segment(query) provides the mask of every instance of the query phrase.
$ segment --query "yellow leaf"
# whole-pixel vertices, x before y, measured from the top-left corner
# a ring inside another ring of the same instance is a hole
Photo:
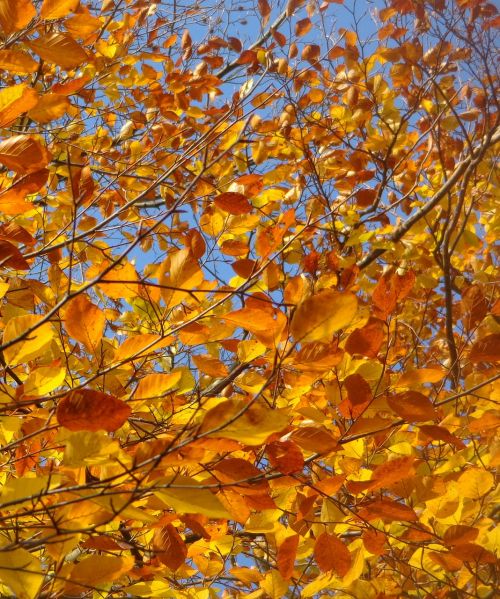
[[[283,597],[285,597],[289,586],[289,581],[283,578],[277,570],[271,570],[266,574],[264,580],[260,581],[260,586],[271,599],[280,599]]]
[[[494,483],[494,477],[489,471],[478,468],[470,468],[463,473],[459,478],[457,482],[458,488],[460,495],[464,497],[478,500],[483,496],[490,491]]]
[[[291,324],[291,331],[296,341],[307,342],[329,339],[333,333],[347,326],[355,316],[357,309],[357,299],[351,292],[341,293],[331,290],[324,290],[306,299],[296,308]]]
[[[8,365],[14,365],[31,360],[43,354],[45,349],[52,341],[54,334],[52,327],[49,323],[44,323],[37,326],[43,319],[43,316],[33,315],[24,315],[11,318],[5,328],[3,336],[3,344],[7,343],[32,328],[35,329],[27,334],[25,338],[4,349],[4,356],[5,360]]]
[[[29,111],[28,116],[35,121],[39,123],[44,124],[59,118],[64,115],[70,106],[70,103],[67,97],[59,94],[48,93],[41,97],[35,107]]]
[[[46,395],[55,389],[63,383],[66,375],[66,368],[58,366],[43,366],[31,372],[24,384],[24,391],[25,395],[38,397]]]
[[[67,434],[63,431],[61,440],[65,445],[64,458],[63,462],[65,466],[73,468],[94,465],[102,465],[110,463],[120,454],[120,450],[118,442],[110,437],[103,431],[78,431]]]
[[[28,54],[24,52],[16,50],[0,50],[0,68],[16,74],[27,74],[35,72],[38,66],[36,61]]]
[[[266,352],[266,348],[263,344],[256,340],[243,340],[238,344],[237,353],[238,357],[241,362],[250,362],[256,358],[262,355]]]
[[[44,0],[41,8],[40,17],[45,20],[58,19],[64,17],[68,14],[76,9],[79,3],[79,0]]]
[[[4,127],[10,124],[18,118],[22,114],[32,109],[38,103],[38,94],[34,89],[23,84],[6,87],[0,91],[0,127]]]
[[[184,476],[177,476],[170,479],[161,479],[154,481],[154,486],[166,486],[160,490],[155,490],[154,493],[157,497],[175,510],[180,513],[185,513],[202,514],[210,518],[215,518],[230,519],[230,515],[216,496],[208,489],[201,488],[200,484],[192,479]],[[170,484],[176,487],[187,487],[185,488],[172,488],[168,486]]]
[[[53,63],[63,68],[68,70],[76,68],[86,61],[88,57],[85,51],[70,35],[61,33],[53,33],[27,42],[28,47],[41,57],[45,61],[49,63]]]
[[[65,327],[69,335],[84,344],[88,351],[95,352],[98,344],[102,337],[106,321],[105,316],[101,309],[90,302],[86,295],[80,294],[71,300],[68,304],[65,313]]]
[[[148,334],[143,334],[141,335],[136,335],[125,340],[123,344],[118,347],[114,357],[114,361],[124,362],[133,359],[137,359],[146,355],[148,355],[161,348],[171,345],[173,340],[172,336],[162,337],[160,335]]]
[[[190,294],[190,292],[196,290],[202,283],[204,279],[203,273],[197,260],[193,257],[188,249],[180,250],[162,264],[160,275],[160,283],[168,288],[162,289],[162,296],[167,306],[171,307],[178,304]]]
[[[30,0],[2,0],[0,3],[0,26],[5,34],[10,34],[23,28],[36,16],[36,12],[35,8]]]
[[[130,556],[121,557],[104,555],[92,555],[77,563],[71,570],[70,579],[65,586],[65,592],[70,594],[86,592],[89,587],[98,588],[105,583],[118,581],[122,576],[131,570],[134,564],[134,558]]]
[[[209,433],[209,436],[233,439],[245,444],[254,446],[262,444],[272,433],[278,432],[287,426],[289,419],[288,414],[281,410],[268,408],[257,404],[249,405],[244,402],[236,400],[228,400],[220,403],[208,411],[201,426],[200,433]]]
[[[176,371],[168,374],[152,374],[147,376],[140,380],[136,391],[134,395],[134,400],[143,399],[162,399],[165,393],[175,387],[177,383],[181,380],[182,375],[182,371]]]
[[[116,266],[112,270],[102,277],[101,281],[98,285],[111,299],[131,299],[137,297],[139,291],[138,278],[136,271],[133,265],[127,262]],[[111,283],[106,281],[117,281]]]
[[[17,599],[35,599],[38,595],[39,591],[44,579],[44,575],[39,560],[23,548],[19,548],[11,551],[4,551],[0,550],[0,580],[12,589]]]
[[[3,486],[0,495],[2,504],[25,499],[31,502],[36,502],[36,497],[49,489],[57,487],[60,481],[60,477],[52,475],[50,476],[42,476],[30,477],[12,478]]]

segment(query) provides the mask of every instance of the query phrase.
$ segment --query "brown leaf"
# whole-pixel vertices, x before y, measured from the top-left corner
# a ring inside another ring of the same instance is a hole
[[[293,574],[298,545],[300,539],[299,535],[292,535],[294,536],[287,537],[281,544],[278,549],[277,556],[277,562],[278,570],[283,579],[287,580],[291,578]]]
[[[219,209],[234,215],[240,215],[249,213],[252,210],[252,206],[244,194],[233,192],[225,192],[215,197],[214,202]]]
[[[166,526],[155,530],[152,543],[154,554],[158,557],[159,561],[174,571],[184,564],[187,554],[187,546],[175,527],[171,524],[167,524]]]
[[[122,426],[128,418],[131,412],[130,408],[126,403],[111,395],[90,389],[78,389],[70,392],[59,401],[56,414],[59,424],[72,431],[78,431],[82,430],[91,431],[103,430],[113,432]]]
[[[351,555],[346,546],[337,536],[324,532],[316,540],[314,548],[314,558],[319,567],[322,572],[326,572],[334,570],[341,577],[345,576],[350,569],[352,564],[352,560]]]

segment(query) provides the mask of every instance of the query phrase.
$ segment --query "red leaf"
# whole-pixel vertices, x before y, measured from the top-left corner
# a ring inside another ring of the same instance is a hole
[[[371,318],[367,325],[352,332],[347,339],[345,349],[352,355],[356,354],[372,358],[376,358],[384,339],[383,323],[379,319]]]

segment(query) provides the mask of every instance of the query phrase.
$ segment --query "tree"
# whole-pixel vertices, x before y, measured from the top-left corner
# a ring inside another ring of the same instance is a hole
[[[376,4],[334,1],[190,2],[134,0],[1,0],[0,197],[1,328],[0,439],[3,445],[0,550],[1,595],[23,598],[104,597],[493,597],[496,579],[494,470],[498,463],[499,302],[496,298],[495,209],[499,133],[496,7],[482,0],[390,0]]]

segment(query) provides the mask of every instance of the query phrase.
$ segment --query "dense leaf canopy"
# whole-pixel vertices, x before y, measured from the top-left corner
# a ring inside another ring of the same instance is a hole
[[[387,0],[374,3],[336,0],[199,0],[0,0],[0,444],[0,595],[25,599],[68,597],[250,598],[347,597],[374,599],[405,597],[494,597],[499,539],[494,471],[500,461],[499,416],[500,303],[495,296],[496,259],[499,119],[497,9],[485,0]]]

